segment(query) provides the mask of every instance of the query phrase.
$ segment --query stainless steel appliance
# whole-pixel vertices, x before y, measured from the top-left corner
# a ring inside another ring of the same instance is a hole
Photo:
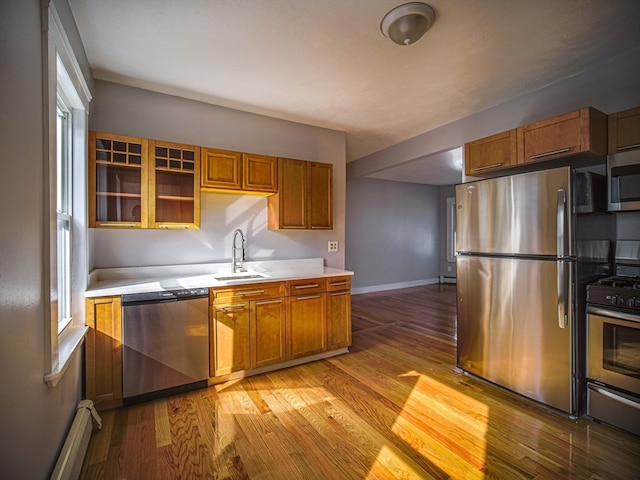
[[[616,265],[615,276],[605,278],[587,286],[587,313],[588,331],[587,354],[587,414],[595,418],[640,435],[640,241],[619,241],[616,245]]]
[[[640,149],[619,153],[607,156],[608,205],[609,211],[640,211]]]
[[[585,340],[584,287],[598,268],[607,270],[609,263],[608,249],[614,226],[609,215],[589,214],[599,202],[584,200],[591,195],[606,196],[606,188],[590,188],[597,183],[584,182],[584,177],[568,167],[477,181],[456,186],[457,220],[456,238],[458,306],[457,333],[457,365],[463,370],[575,416],[580,415],[584,408],[584,346]],[[580,250],[593,251],[588,262],[582,262]],[[589,228],[580,224],[588,219],[593,222]],[[583,191],[587,183],[592,192]]]
[[[123,325],[123,395],[125,405],[195,388],[206,387],[209,374],[209,334],[208,311],[208,288],[202,288],[122,295]]]

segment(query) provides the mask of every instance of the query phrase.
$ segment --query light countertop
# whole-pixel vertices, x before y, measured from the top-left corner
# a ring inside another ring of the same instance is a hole
[[[231,272],[230,262],[224,263],[113,268],[95,270],[90,273],[89,286],[85,293],[85,297],[97,297],[168,290],[226,286],[310,278],[353,275],[353,272],[324,266],[322,257],[312,259],[280,260],[244,262],[242,272],[234,276]]]

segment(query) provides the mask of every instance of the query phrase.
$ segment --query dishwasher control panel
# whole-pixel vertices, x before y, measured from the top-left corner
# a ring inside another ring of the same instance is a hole
[[[165,290],[161,291],[127,294],[122,295],[122,301],[123,305],[129,305],[137,303],[143,303],[169,301],[182,300],[187,299],[204,297],[208,296],[209,290],[208,288],[195,288],[193,289]]]

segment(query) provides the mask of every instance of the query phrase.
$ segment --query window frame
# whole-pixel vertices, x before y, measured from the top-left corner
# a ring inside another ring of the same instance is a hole
[[[446,258],[447,262],[456,262],[456,208],[455,197],[446,197],[446,204]]]
[[[43,293],[49,297],[50,307],[44,311],[45,345],[45,369],[44,380],[48,387],[55,387],[78,352],[88,329],[85,325],[84,296],[88,281],[88,259],[86,189],[88,113],[91,94],[52,1],[43,6],[43,67],[44,71],[43,96],[45,100],[43,120],[44,174],[44,227],[45,269]],[[58,207],[58,194],[57,155],[58,151],[57,126],[58,106],[61,102],[69,113],[68,130],[65,136],[67,151],[70,155],[67,174],[70,190],[66,212],[59,216]],[[58,292],[58,232],[59,218],[65,223],[69,233],[68,240],[69,270],[66,278],[69,282],[70,299],[67,310],[70,320],[63,330],[59,331]]]

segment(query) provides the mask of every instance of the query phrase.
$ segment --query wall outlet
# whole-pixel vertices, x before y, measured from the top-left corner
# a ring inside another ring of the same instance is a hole
[[[447,272],[451,272],[452,271],[452,267],[451,266],[447,266]]]
[[[328,252],[337,252],[338,250],[338,241],[329,241],[328,244]]]

